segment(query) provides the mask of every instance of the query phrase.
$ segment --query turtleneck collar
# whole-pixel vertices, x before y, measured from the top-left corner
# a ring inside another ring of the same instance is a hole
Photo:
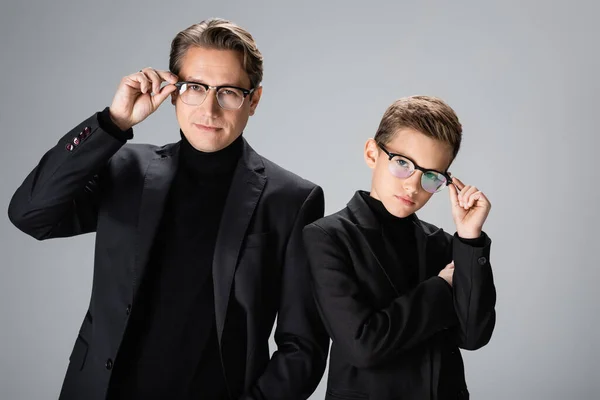
[[[359,191],[360,196],[363,198],[369,207],[380,221],[380,222],[384,224],[405,225],[411,225],[415,218],[416,217],[414,213],[404,218],[397,217],[390,213],[385,207],[381,201],[371,196],[369,192],[363,191]]]
[[[197,176],[202,177],[220,176],[233,173],[234,170],[242,154],[243,148],[243,139],[241,135],[233,142],[225,148],[214,152],[203,152],[194,148],[184,135],[180,130],[181,139],[180,156],[180,166]]]

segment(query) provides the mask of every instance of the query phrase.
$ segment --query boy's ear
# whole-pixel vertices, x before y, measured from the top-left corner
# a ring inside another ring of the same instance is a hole
[[[364,155],[365,161],[369,168],[374,169],[376,165],[377,159],[379,155],[379,148],[377,144],[373,138],[371,138],[366,141],[364,151]]]

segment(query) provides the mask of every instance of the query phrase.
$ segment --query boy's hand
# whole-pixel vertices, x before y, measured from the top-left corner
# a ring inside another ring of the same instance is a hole
[[[451,204],[453,218],[456,226],[458,236],[464,239],[477,239],[481,234],[482,228],[491,208],[491,204],[485,195],[475,187],[469,185],[465,186],[458,178],[452,177],[452,183],[449,187],[449,193]]]
[[[452,262],[439,272],[438,276],[442,278],[451,286],[453,285],[453,275],[455,266],[453,260]]]

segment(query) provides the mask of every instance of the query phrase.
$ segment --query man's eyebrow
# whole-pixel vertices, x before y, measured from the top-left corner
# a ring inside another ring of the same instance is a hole
[[[183,80],[187,82],[189,82],[200,83],[210,85],[201,79],[193,77],[185,77],[187,78]],[[222,83],[224,84],[214,85],[217,86],[225,86],[240,87],[244,87],[239,83]]]

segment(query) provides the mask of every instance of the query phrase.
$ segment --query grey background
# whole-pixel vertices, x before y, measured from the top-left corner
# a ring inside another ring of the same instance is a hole
[[[442,96],[455,108],[464,126],[464,144],[452,171],[464,181],[478,186],[490,197],[493,208],[485,228],[493,240],[492,260],[498,290],[497,327],[490,344],[477,352],[464,352],[467,380],[474,399],[596,399],[600,390],[598,291],[600,279],[597,262],[599,212],[597,130],[599,77],[597,4],[578,1],[551,5],[546,1],[444,2],[328,2],[170,1],[2,1],[0,8],[0,90],[1,178],[0,210],[6,210],[11,195],[47,149],[76,124],[109,104],[120,78],[145,66],[167,69],[170,40],[180,30],[212,15],[228,18],[247,28],[255,37],[265,58],[264,95],[256,116],[250,119],[245,135],[258,152],[324,187],[327,214],[342,208],[357,188],[369,189],[370,172],[362,158],[363,142],[373,134],[386,107],[397,98],[415,93]],[[1,246],[0,293],[0,399],[56,399],[68,362],[68,357],[89,301],[92,273],[93,235],[38,243],[11,226],[4,211],[0,215]],[[135,142],[167,143],[179,139],[173,107],[167,103],[135,129]],[[419,216],[454,233],[446,191],[435,196]],[[324,398],[325,378],[312,398]]]

